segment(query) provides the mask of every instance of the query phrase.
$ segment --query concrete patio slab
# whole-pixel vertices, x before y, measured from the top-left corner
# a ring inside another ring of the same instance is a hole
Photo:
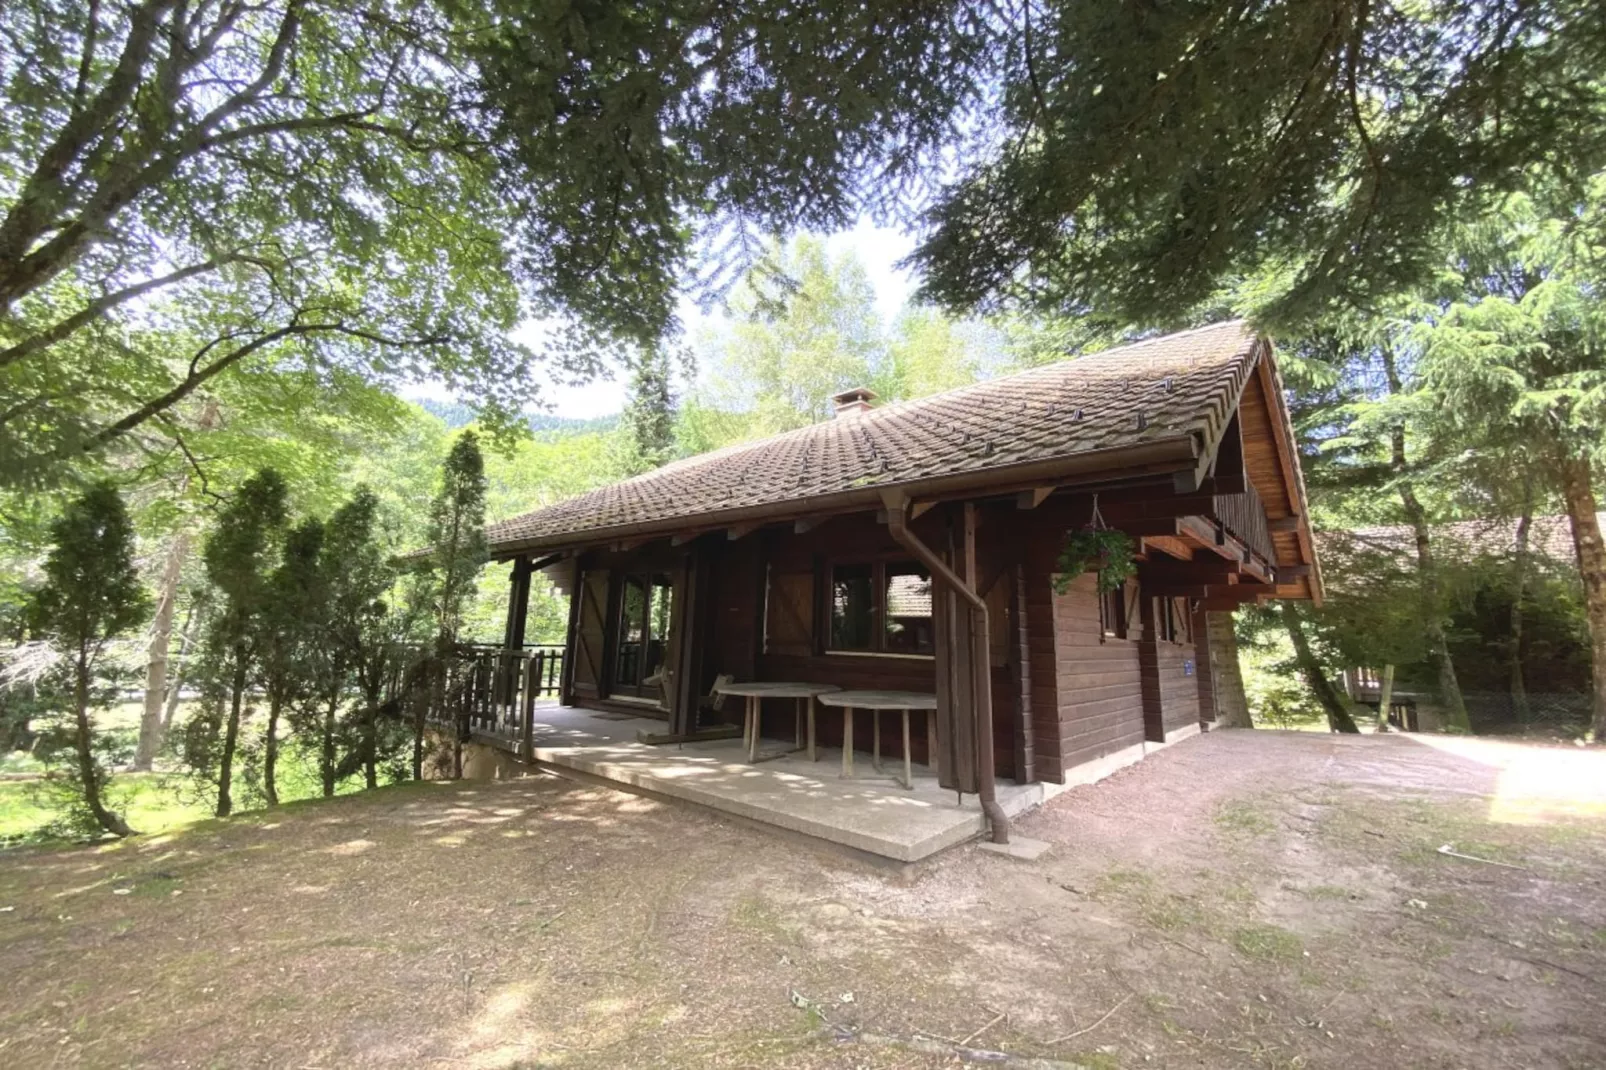
[[[663,722],[645,718],[601,718],[583,709],[545,705],[535,710],[534,760],[557,770],[571,770],[631,788],[681,800],[901,862],[915,862],[982,834],[986,824],[974,795],[956,803],[955,793],[939,787],[934,775],[917,765],[913,789],[904,789],[890,777],[877,779],[867,757],[860,763],[861,775],[849,781],[839,778],[840,751],[821,749],[819,762],[810,762],[802,752],[750,765],[745,760],[741,739],[657,745],[636,742],[637,730],[661,731]],[[1042,786],[1000,782],[997,791],[1000,804],[1013,816],[1042,802]],[[781,742],[766,739],[766,750],[774,750]],[[888,773],[902,764],[883,760]]]

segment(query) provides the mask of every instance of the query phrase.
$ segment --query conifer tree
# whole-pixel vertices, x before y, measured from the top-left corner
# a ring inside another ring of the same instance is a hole
[[[44,564],[45,584],[34,596],[30,612],[34,629],[48,636],[70,667],[77,780],[85,805],[100,828],[122,837],[133,833],[122,816],[108,809],[103,798],[107,775],[94,753],[94,730],[90,717],[96,664],[108,641],[142,624],[151,610],[149,596],[140,583],[134,561],[134,532],[120,495],[108,481],[94,484],[51,525],[52,548]]]
[[[439,671],[459,639],[463,617],[475,593],[477,577],[487,558],[487,547],[483,529],[487,483],[477,435],[470,429],[460,434],[443,463],[441,483],[431,507],[429,529],[432,563],[428,601],[434,624],[434,659]],[[414,716],[412,772],[415,779],[422,779],[425,705],[419,704]]]
[[[216,781],[216,816],[229,816],[233,807],[233,770],[249,688],[257,673],[266,637],[265,617],[269,602],[269,578],[280,551],[287,518],[287,487],[281,476],[273,469],[261,469],[242,484],[233,499],[222,509],[204,551],[205,572],[217,595],[209,640],[212,680],[207,692],[210,711],[193,738],[190,753]]]
[[[661,466],[672,459],[676,443],[675,432],[676,403],[672,387],[669,355],[661,348],[653,347],[639,355],[633,371],[629,397],[622,420],[628,432],[628,456],[625,466],[630,475],[639,474]]]
[[[1510,198],[1499,218],[1466,232],[1455,260],[1463,293],[1420,329],[1425,382],[1451,442],[1526,460],[1526,471],[1507,469],[1523,483],[1541,477],[1561,499],[1569,517],[1584,596],[1592,656],[1592,738],[1606,741],[1606,549],[1598,519],[1595,491],[1603,450],[1599,430],[1606,425],[1606,308],[1599,297],[1606,280],[1598,240],[1575,224],[1606,204],[1606,188],[1597,183],[1593,200],[1556,212],[1529,198]]]
[[[323,556],[328,596],[328,638],[337,670],[330,677],[322,744],[325,795],[333,793],[334,784],[347,772],[362,769],[366,788],[376,787],[380,747],[379,705],[384,677],[394,655],[390,605],[385,601],[397,577],[378,541],[379,499],[371,489],[363,485],[331,517],[325,529]],[[353,748],[346,758],[336,763],[334,758],[338,729],[335,713],[344,694],[354,687],[358,701],[352,720]]]
[[[290,531],[285,540],[281,561],[269,578],[262,623],[262,653],[258,669],[260,683],[267,701],[267,720],[264,732],[262,772],[263,790],[269,806],[278,805],[276,774],[280,745],[280,722],[302,707],[317,689],[319,657],[327,591],[325,564],[321,559],[325,526],[316,519],[307,519]]]

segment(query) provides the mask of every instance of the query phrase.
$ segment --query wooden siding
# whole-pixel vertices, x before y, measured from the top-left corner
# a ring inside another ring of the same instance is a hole
[[[1095,577],[1089,573],[1074,581],[1066,595],[1050,594],[1053,613],[1052,649],[1048,654],[1056,677],[1053,731],[1059,740],[1058,780],[1067,769],[1144,742],[1144,727],[1139,642],[1132,639],[1106,638],[1101,634]],[[1139,630],[1135,620],[1128,635]],[[1037,643],[1032,652],[1035,664]],[[1047,747],[1040,741],[1039,752]]]
[[[1209,638],[1209,614],[1201,609],[1194,612],[1192,625],[1197,672],[1198,710],[1200,725],[1213,724],[1217,720],[1214,677],[1214,664],[1211,654]]]
[[[1139,642],[1145,740],[1156,743],[1165,742],[1171,734],[1199,720],[1199,684],[1197,678],[1197,657],[1184,600],[1172,599],[1177,627],[1181,630],[1174,641],[1165,640],[1156,626],[1156,617],[1166,600],[1144,596],[1142,603],[1144,633]],[[1195,674],[1187,672],[1191,662]]]

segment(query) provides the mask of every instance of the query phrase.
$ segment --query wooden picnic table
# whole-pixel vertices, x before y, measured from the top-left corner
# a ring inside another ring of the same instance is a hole
[[[902,732],[904,767],[903,786],[912,790],[912,760],[910,752],[910,710],[927,710],[928,762],[935,753],[934,719],[930,713],[936,709],[935,694],[880,690],[836,691],[819,695],[819,703],[844,709],[842,777],[853,777],[853,716],[855,708],[873,711],[873,767],[880,773],[880,711],[897,710],[902,712]]]
[[[810,760],[816,760],[815,699],[822,695],[840,690],[836,685],[796,682],[775,682],[752,681],[740,683],[729,682],[716,685],[715,690],[722,694],[746,697],[743,743],[750,763],[777,758],[804,748],[803,727],[805,708],[807,715],[807,748]],[[761,755],[758,751],[762,703],[765,698],[788,698],[798,700],[794,749]]]

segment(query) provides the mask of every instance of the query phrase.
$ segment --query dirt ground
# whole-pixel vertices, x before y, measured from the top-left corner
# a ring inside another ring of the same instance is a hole
[[[0,1066],[952,1067],[955,1046],[1012,1055],[1018,1067],[1606,1067],[1606,752],[1492,741],[1220,731],[1169,749],[1097,785],[1072,790],[1016,824],[1017,833],[1054,844],[1039,862],[1011,861],[968,846],[903,872],[880,869],[686,808],[547,777],[497,784],[417,785],[287,808],[112,847],[0,855]]]

